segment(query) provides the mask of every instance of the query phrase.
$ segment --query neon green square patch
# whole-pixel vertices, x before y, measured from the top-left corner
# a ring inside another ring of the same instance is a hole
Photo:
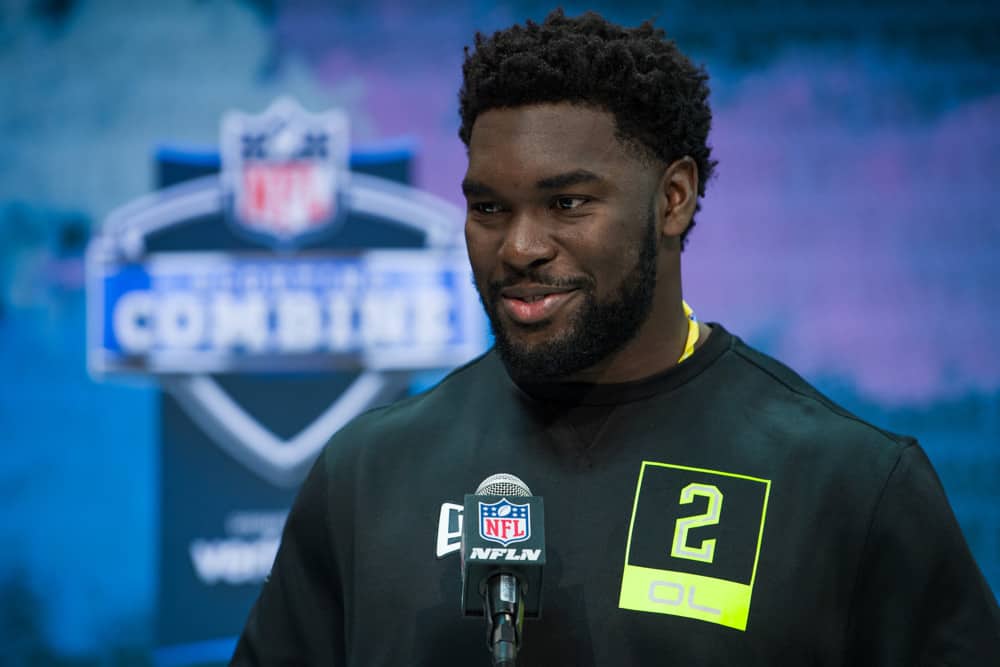
[[[644,461],[640,470],[629,529],[619,605],[623,609],[685,617],[746,631],[752,595],[763,536],[771,481],[734,473],[648,461]]]

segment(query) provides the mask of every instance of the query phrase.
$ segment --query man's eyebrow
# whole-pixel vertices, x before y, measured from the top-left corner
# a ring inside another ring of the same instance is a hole
[[[598,174],[584,169],[579,169],[573,171],[544,178],[536,181],[535,185],[537,189],[554,190],[584,183],[603,180]]]
[[[556,190],[583,183],[603,180],[598,174],[584,169],[576,170],[543,178],[535,182],[535,188],[545,190]],[[479,181],[466,178],[462,182],[461,187],[463,194],[467,197],[485,196],[496,197],[497,193],[493,188]]]
[[[463,193],[466,197],[475,196],[495,196],[495,191],[488,186],[480,182],[466,178],[462,181],[461,188]]]

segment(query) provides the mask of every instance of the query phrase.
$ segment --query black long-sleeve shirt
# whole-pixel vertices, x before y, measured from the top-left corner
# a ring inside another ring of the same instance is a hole
[[[486,476],[496,472],[514,473],[545,499],[548,558],[544,574],[542,618],[525,622],[521,665],[1000,665],[1000,611],[961,534],[940,484],[918,443],[877,429],[834,405],[788,369],[715,326],[711,335],[689,360],[653,378],[623,385],[515,385],[493,351],[462,368],[422,395],[364,414],[336,435],[318,460],[290,513],[274,568],[254,607],[232,660],[235,665],[488,665],[485,621],[461,616],[458,555],[437,556],[439,520]]]

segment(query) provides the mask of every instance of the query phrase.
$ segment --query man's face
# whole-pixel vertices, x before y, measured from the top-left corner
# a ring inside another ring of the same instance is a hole
[[[653,200],[660,173],[651,165],[643,162],[616,137],[613,116],[607,112],[563,103],[486,111],[476,119],[469,145],[469,167],[462,187],[468,203],[465,232],[475,282],[494,331],[498,351],[515,376],[526,379],[571,378],[627,346],[648,317],[657,283],[658,235]]]

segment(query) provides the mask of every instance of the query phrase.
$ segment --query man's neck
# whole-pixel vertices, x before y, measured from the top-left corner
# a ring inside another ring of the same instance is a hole
[[[565,376],[546,378],[514,378],[519,381],[537,382],[578,382],[592,384],[613,384],[637,381],[659,374],[678,364],[684,351],[690,330],[689,319],[680,308],[681,318],[675,318],[669,329],[646,326],[621,350],[588,368]],[[706,324],[697,322],[698,334],[694,349],[700,348],[711,333],[711,328]],[[661,334],[668,329],[669,335]]]

